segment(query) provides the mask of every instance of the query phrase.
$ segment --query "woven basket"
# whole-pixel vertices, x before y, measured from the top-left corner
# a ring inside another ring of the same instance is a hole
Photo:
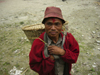
[[[30,25],[22,27],[22,29],[31,43],[32,44],[34,40],[35,39],[39,37],[41,33],[43,33],[45,31],[45,27],[44,24],[38,24],[34,25]]]

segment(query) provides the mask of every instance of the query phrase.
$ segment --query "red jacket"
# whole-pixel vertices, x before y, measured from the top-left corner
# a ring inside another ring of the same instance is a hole
[[[40,74],[38,75],[55,75],[54,66],[54,62],[56,62],[52,60],[48,57],[45,57],[44,52],[44,48],[45,44],[41,41],[39,39],[35,39],[32,45],[31,50],[29,54],[29,62],[30,68],[38,73]],[[65,61],[68,67],[63,68],[66,70],[63,72],[67,72],[67,69],[69,74],[70,75],[72,74],[70,74],[72,63],[76,63],[79,53],[79,46],[77,42],[74,37],[73,37],[71,33],[67,33],[67,36],[65,38],[65,42],[63,46],[65,51],[66,51],[65,55],[64,55],[60,57],[64,60],[62,61]],[[44,40],[44,33],[46,32],[42,33],[39,37],[40,38],[43,40]],[[63,34],[61,33],[62,38],[63,38]],[[66,75],[68,74],[63,74]]]

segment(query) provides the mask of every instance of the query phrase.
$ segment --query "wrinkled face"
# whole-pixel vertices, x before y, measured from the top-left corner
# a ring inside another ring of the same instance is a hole
[[[60,19],[56,18],[50,18],[46,20],[45,23],[45,30],[49,37],[54,38],[58,37],[62,29],[62,21]]]

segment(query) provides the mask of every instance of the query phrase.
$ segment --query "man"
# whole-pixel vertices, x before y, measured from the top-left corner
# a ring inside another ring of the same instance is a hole
[[[72,63],[76,63],[79,53],[79,46],[77,42],[74,37],[73,37],[71,33],[67,33],[65,36],[62,32],[62,27],[65,22],[65,20],[63,18],[62,13],[60,9],[61,8],[55,7],[47,7],[45,11],[45,15],[43,20],[42,22],[45,26],[45,32],[40,35],[39,37],[40,39],[35,39],[32,45],[32,46],[29,56],[29,62],[30,68],[38,73],[40,74],[38,75],[72,75],[70,74]],[[45,41],[47,44],[47,45],[40,40],[41,39]]]

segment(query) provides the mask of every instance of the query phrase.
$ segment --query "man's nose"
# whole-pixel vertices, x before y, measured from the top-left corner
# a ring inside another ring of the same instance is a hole
[[[52,25],[51,29],[54,30],[56,29],[55,26],[56,25]]]

